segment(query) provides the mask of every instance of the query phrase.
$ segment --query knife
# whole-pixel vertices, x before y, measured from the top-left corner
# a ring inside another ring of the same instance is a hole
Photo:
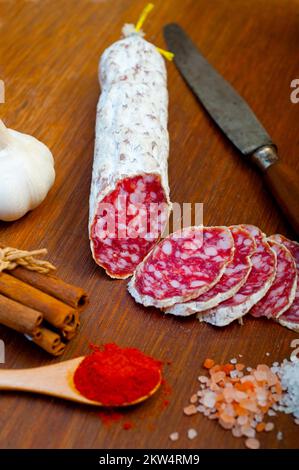
[[[174,23],[164,26],[164,35],[168,48],[175,54],[174,60],[182,76],[213,119],[224,133],[243,155],[256,164],[262,172],[265,181],[290,222],[295,230],[299,235],[299,179],[297,173],[278,159],[277,148],[264,128],[246,102],[226,80],[219,74],[203,56],[181,27]]]

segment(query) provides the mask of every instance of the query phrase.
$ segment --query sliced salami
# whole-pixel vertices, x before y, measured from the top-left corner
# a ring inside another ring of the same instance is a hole
[[[289,250],[293,257],[295,261],[297,273],[297,284],[295,296],[293,302],[289,308],[278,318],[278,322],[282,325],[294,331],[299,332],[299,281],[298,283],[299,275],[299,243],[292,241],[281,235],[271,235],[270,239],[282,244]]]
[[[168,111],[168,99],[165,64],[163,59],[155,47],[137,34],[131,35],[111,45],[103,54],[100,63],[100,82],[102,90],[97,109],[96,136],[90,202],[89,230],[92,254],[96,263],[103,267],[110,276],[116,278],[125,278],[131,275],[137,266],[151,249],[160,237],[167,223],[171,207],[169,196],[167,165],[169,146],[167,127]]]
[[[232,260],[234,249],[234,242],[230,230],[226,227],[200,227],[185,228],[172,234],[159,243],[147,256],[137,268],[128,286],[129,291],[136,301],[146,306],[155,306],[161,308],[167,307],[196,297],[211,288],[221,277],[227,264]]]
[[[296,265],[293,257],[290,252],[285,246],[270,238],[267,240],[272,250],[276,253],[277,261],[276,275],[272,285],[264,297],[256,304],[254,306],[250,312],[254,317],[259,317],[264,316],[268,318],[278,318],[291,306],[295,297],[297,282],[297,278]]]
[[[165,310],[166,313],[182,316],[188,316],[214,307],[220,303],[234,295],[246,281],[251,269],[251,265],[250,256],[254,253],[256,246],[254,239],[247,230],[239,226],[233,226],[229,228],[233,236],[235,249],[233,259],[226,267],[224,273],[216,285],[195,299],[183,303],[179,303]]]
[[[204,321],[216,326],[224,326],[245,315],[259,300],[263,298],[271,286],[275,277],[276,269],[276,255],[267,242],[264,235],[257,227],[250,225],[241,225],[255,238],[256,244],[256,250],[251,258],[252,268],[246,282],[233,297],[223,302],[216,307],[207,311],[200,315],[200,321]]]

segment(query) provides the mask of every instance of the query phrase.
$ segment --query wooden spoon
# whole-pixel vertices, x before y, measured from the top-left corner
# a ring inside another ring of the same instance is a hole
[[[77,402],[94,406],[106,406],[99,402],[93,401],[86,398],[79,393],[74,386],[73,377],[75,371],[84,358],[83,356],[70,360],[51,365],[27,369],[7,370],[0,370],[0,390],[10,390],[36,393],[54,396],[60,398]],[[143,396],[132,402],[123,404],[118,406],[130,406],[142,402],[151,396],[157,391],[161,384],[162,376],[156,386],[145,396]]]

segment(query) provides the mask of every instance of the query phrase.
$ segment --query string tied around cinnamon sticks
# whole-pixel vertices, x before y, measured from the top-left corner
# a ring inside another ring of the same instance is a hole
[[[43,256],[47,254],[47,249],[42,249],[30,251],[20,250],[15,248],[9,247],[0,248],[0,273],[4,270],[14,270],[17,266],[21,266],[29,270],[38,272],[43,274],[47,274],[52,271],[56,271],[56,267],[48,261],[43,259],[38,259],[34,257],[39,256]]]

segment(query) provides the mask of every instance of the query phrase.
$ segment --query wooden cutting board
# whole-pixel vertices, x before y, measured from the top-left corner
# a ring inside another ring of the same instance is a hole
[[[52,149],[56,163],[57,177],[55,185],[42,206],[15,223],[0,223],[0,237],[6,244],[29,249],[47,246],[51,261],[58,265],[60,276],[71,282],[81,285],[90,293],[91,302],[83,317],[80,334],[68,347],[62,359],[88,354],[88,343],[112,342],[141,348],[147,353],[172,363],[165,367],[166,378],[172,389],[169,406],[163,407],[163,396],[158,395],[143,405],[126,412],[125,419],[134,422],[134,428],[125,432],[119,422],[107,427],[102,424],[96,410],[54,399],[10,393],[0,393],[0,447],[5,448],[181,448],[244,448],[244,443],[201,415],[190,418],[183,416],[182,409],[192,392],[197,391],[197,376],[202,373],[201,364],[207,356],[226,362],[241,353],[246,366],[279,361],[290,354],[289,342],[298,335],[269,321],[246,319],[243,327],[235,324],[219,330],[190,319],[180,320],[137,305],[126,291],[126,281],[111,281],[93,262],[90,255],[87,229],[89,188],[93,155],[95,112],[99,91],[97,68],[99,56],[107,46],[119,38],[122,24],[135,21],[146,2],[138,0],[63,0],[5,0],[0,4],[0,79],[5,81],[6,103],[0,105],[1,115],[7,126],[32,134],[43,141]],[[166,22],[179,22],[198,44],[205,55],[248,101],[280,148],[281,158],[298,170],[299,106],[290,101],[290,82],[298,76],[298,26],[299,4],[297,0],[233,0],[186,0],[158,1],[146,24],[147,39],[163,48],[162,27]],[[168,63],[170,104],[169,109],[169,128],[171,145],[169,174],[172,200],[176,202],[204,202],[204,223],[208,225],[248,223],[259,225],[267,234],[279,232],[293,238],[294,234],[264,188],[257,172],[243,160],[222,136],[191,94],[172,63]],[[0,335],[6,345],[6,368],[32,367],[61,360],[51,358],[17,334],[1,326]],[[261,435],[262,448],[290,448],[298,446],[299,429],[290,416],[281,415],[275,419],[275,432]],[[185,434],[191,426],[198,431],[198,437],[191,442]],[[179,430],[181,440],[172,444],[168,435]],[[283,431],[284,441],[276,440],[277,431]]]

